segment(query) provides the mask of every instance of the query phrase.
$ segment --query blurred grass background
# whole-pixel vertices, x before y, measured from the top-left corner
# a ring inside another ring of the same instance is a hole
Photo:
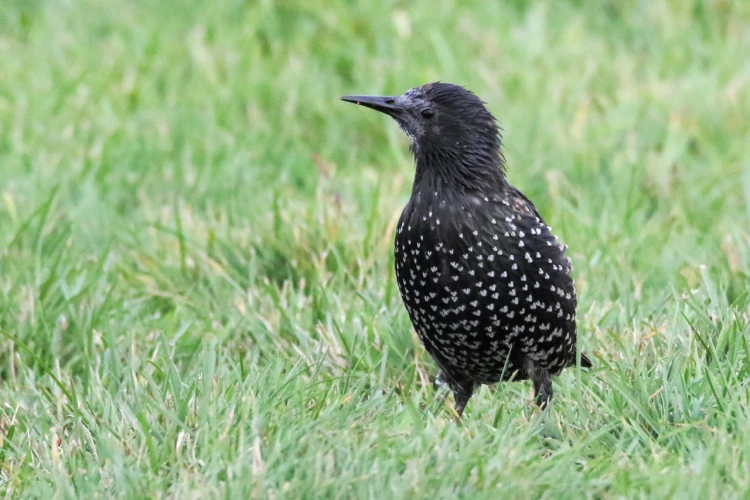
[[[6,0],[0,4],[0,427],[0,483],[7,497],[419,497],[744,497],[750,484],[748,421],[750,221],[750,3],[730,0],[432,2],[299,0],[217,1]],[[430,384],[435,368],[413,334],[393,280],[391,247],[396,220],[409,195],[413,170],[406,139],[389,119],[342,104],[340,94],[396,94],[435,79],[465,85],[483,98],[503,126],[510,181],[529,196],[570,249],[579,291],[580,343],[595,358],[596,370],[558,377],[554,410],[542,415],[531,404],[531,387],[521,382],[478,391],[460,426]]]

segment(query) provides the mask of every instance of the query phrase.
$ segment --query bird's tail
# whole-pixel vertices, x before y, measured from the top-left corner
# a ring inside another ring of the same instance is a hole
[[[581,360],[581,367],[584,368],[592,368],[592,363],[588,357],[584,354],[582,353],[580,354]]]

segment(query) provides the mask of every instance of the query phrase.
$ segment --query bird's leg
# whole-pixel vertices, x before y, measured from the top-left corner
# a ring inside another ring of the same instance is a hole
[[[463,385],[456,384],[453,390],[454,397],[455,403],[455,410],[458,416],[458,419],[460,419],[467,404],[473,393],[473,384],[461,384]]]
[[[434,390],[438,390],[441,388],[448,388],[449,386],[447,377],[444,372],[440,370],[435,379],[433,385]]]
[[[536,403],[541,409],[545,409],[551,400],[553,396],[552,380],[548,370],[542,369],[535,369],[532,374],[532,378],[534,386]]]

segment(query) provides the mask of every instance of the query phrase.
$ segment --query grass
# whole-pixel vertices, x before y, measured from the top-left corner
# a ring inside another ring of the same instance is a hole
[[[385,498],[618,498],[622,497],[743,498],[750,492],[750,280],[750,31],[750,6],[738,1],[395,2],[274,0],[202,2],[5,0],[0,6],[0,472],[0,492],[7,498]],[[571,249],[579,292],[580,343],[597,365],[591,372],[569,370],[555,381],[556,399],[549,413],[534,408],[528,382],[482,388],[473,398],[460,425],[429,381],[437,371],[413,333],[394,284],[391,250],[394,224],[409,194],[413,171],[406,140],[388,119],[338,102],[340,94],[395,93],[437,79],[464,84],[484,98],[503,124],[510,180],[529,196]]]

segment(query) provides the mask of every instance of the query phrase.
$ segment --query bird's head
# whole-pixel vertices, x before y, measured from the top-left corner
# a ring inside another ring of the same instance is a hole
[[[367,107],[391,116],[412,141],[411,148],[417,161],[418,170],[422,161],[432,169],[442,166],[441,171],[449,164],[457,168],[464,167],[468,173],[478,174],[478,169],[502,173],[503,162],[500,146],[499,128],[494,117],[486,108],[483,101],[470,91],[460,86],[446,83],[436,82],[412,89],[399,96],[344,96],[342,100]]]

